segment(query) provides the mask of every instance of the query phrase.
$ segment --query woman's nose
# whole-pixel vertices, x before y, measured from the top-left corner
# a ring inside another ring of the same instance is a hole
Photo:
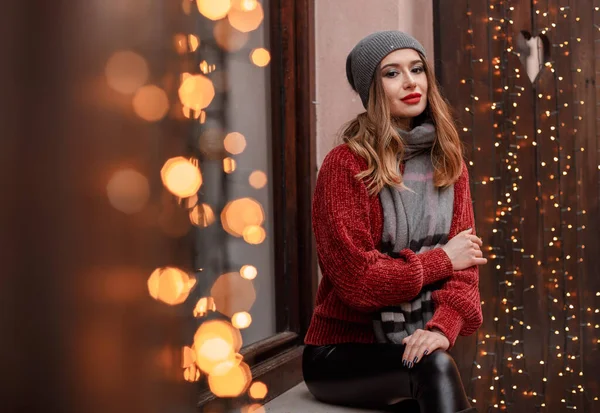
[[[416,85],[416,83],[412,77],[413,76],[408,76],[404,85],[405,88],[410,89],[415,87]]]

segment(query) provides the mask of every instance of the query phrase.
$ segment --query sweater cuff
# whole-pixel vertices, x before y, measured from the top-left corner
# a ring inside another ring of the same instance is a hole
[[[436,248],[416,255],[421,262],[423,270],[423,285],[427,285],[432,284],[442,279],[449,277],[453,274],[453,266],[451,260],[442,248]]]
[[[464,324],[464,320],[462,316],[452,308],[445,306],[440,306],[435,311],[432,319],[426,324],[425,329],[430,330],[437,327],[448,339],[450,343],[449,349],[453,347],[458,336]]]

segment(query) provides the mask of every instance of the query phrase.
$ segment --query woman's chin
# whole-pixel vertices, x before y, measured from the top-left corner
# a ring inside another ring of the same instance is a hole
[[[425,108],[420,106],[422,105],[418,105],[414,107],[403,108],[402,110],[398,110],[391,113],[392,117],[399,118],[412,118],[416,117],[420,115],[424,112]]]

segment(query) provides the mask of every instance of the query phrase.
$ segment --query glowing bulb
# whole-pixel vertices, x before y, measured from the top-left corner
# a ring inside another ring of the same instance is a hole
[[[249,183],[253,188],[258,189],[263,188],[267,183],[267,175],[263,172],[258,170],[252,172],[249,177]]]
[[[132,169],[125,169],[115,173],[111,178],[107,185],[107,195],[113,207],[127,214],[132,214],[143,209],[150,197],[150,187],[147,178],[138,172]]]
[[[242,277],[248,280],[252,280],[256,278],[257,274],[258,270],[257,272],[257,268],[251,265],[245,265],[240,269],[240,273]]]
[[[264,20],[264,12],[261,4],[255,0],[246,0],[241,3],[240,7],[232,7],[227,16],[230,24],[233,27],[237,30],[244,33],[250,32],[257,29]]]
[[[177,268],[171,267],[164,267],[157,269],[153,272],[148,280],[148,287],[150,295],[155,299],[170,305],[175,305],[183,303],[196,283],[196,279],[189,277],[187,273]]]
[[[215,215],[211,207],[207,204],[203,203],[204,204],[194,206],[189,213],[189,217],[192,224],[199,227],[207,227],[215,222]]]
[[[241,362],[240,364],[230,369],[226,374],[220,375],[210,375],[208,381],[211,390],[217,397],[236,397],[243,393],[247,389],[252,377],[250,370],[247,364]]]
[[[115,90],[124,94],[129,94],[133,93],[147,81],[149,74],[148,66],[144,58],[137,54],[131,51],[120,51],[115,53],[108,59],[105,70],[108,85]]]
[[[224,140],[224,145],[225,149],[232,154],[237,155],[242,153],[246,147],[246,141],[244,136],[240,133],[236,132],[231,133],[227,134]]]
[[[178,91],[179,97],[183,106],[198,111],[209,106],[215,95],[215,91],[213,83],[206,76],[199,74],[194,75],[185,76]]]
[[[134,111],[140,118],[150,122],[155,122],[163,118],[167,114],[169,107],[169,101],[166,92],[157,86],[153,85],[146,85],[139,88],[133,97],[132,104]]]
[[[267,387],[264,383],[260,382],[254,382],[251,386],[249,390],[249,395],[254,399],[264,399],[266,396],[268,391]]]
[[[244,311],[245,312],[241,312],[235,313],[232,317],[232,325],[237,328],[240,329],[246,328],[250,325],[252,321],[252,317],[249,313]]]
[[[270,60],[270,55],[269,51],[263,48],[257,48],[252,51],[250,55],[250,60],[251,58],[252,63],[259,67],[264,67],[269,64]]]
[[[227,157],[223,159],[223,166],[224,172],[229,174],[234,172],[235,171],[237,167],[237,163],[234,158],[229,157]]]
[[[199,12],[207,18],[214,21],[219,20],[226,17],[231,8],[231,4],[230,0],[196,0],[197,5]]]
[[[202,177],[199,168],[190,161],[182,157],[176,157],[168,160],[161,170],[161,176],[163,183],[168,190],[175,195],[184,198],[190,197],[196,194],[202,184]]]

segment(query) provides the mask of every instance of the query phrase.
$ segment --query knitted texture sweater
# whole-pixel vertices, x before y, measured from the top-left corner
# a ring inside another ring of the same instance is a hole
[[[375,343],[372,321],[375,312],[384,307],[410,301],[418,295],[423,286],[443,280],[441,288],[432,294],[435,310],[433,318],[426,324],[425,329],[439,329],[448,339],[452,348],[458,335],[471,335],[482,325],[482,312],[478,287],[479,275],[478,266],[455,272],[447,254],[440,247],[417,255],[409,249],[401,250],[399,258],[393,258],[380,252],[383,224],[382,206],[377,195],[370,196],[364,183],[354,176],[367,168],[367,162],[343,144],[333,149],[326,157],[319,172],[313,200],[312,218],[320,269],[323,277],[318,288],[315,308],[305,340],[305,344],[320,345],[344,343]],[[454,185],[453,217],[448,239],[471,227],[475,231],[467,166],[463,163],[462,173]]]

